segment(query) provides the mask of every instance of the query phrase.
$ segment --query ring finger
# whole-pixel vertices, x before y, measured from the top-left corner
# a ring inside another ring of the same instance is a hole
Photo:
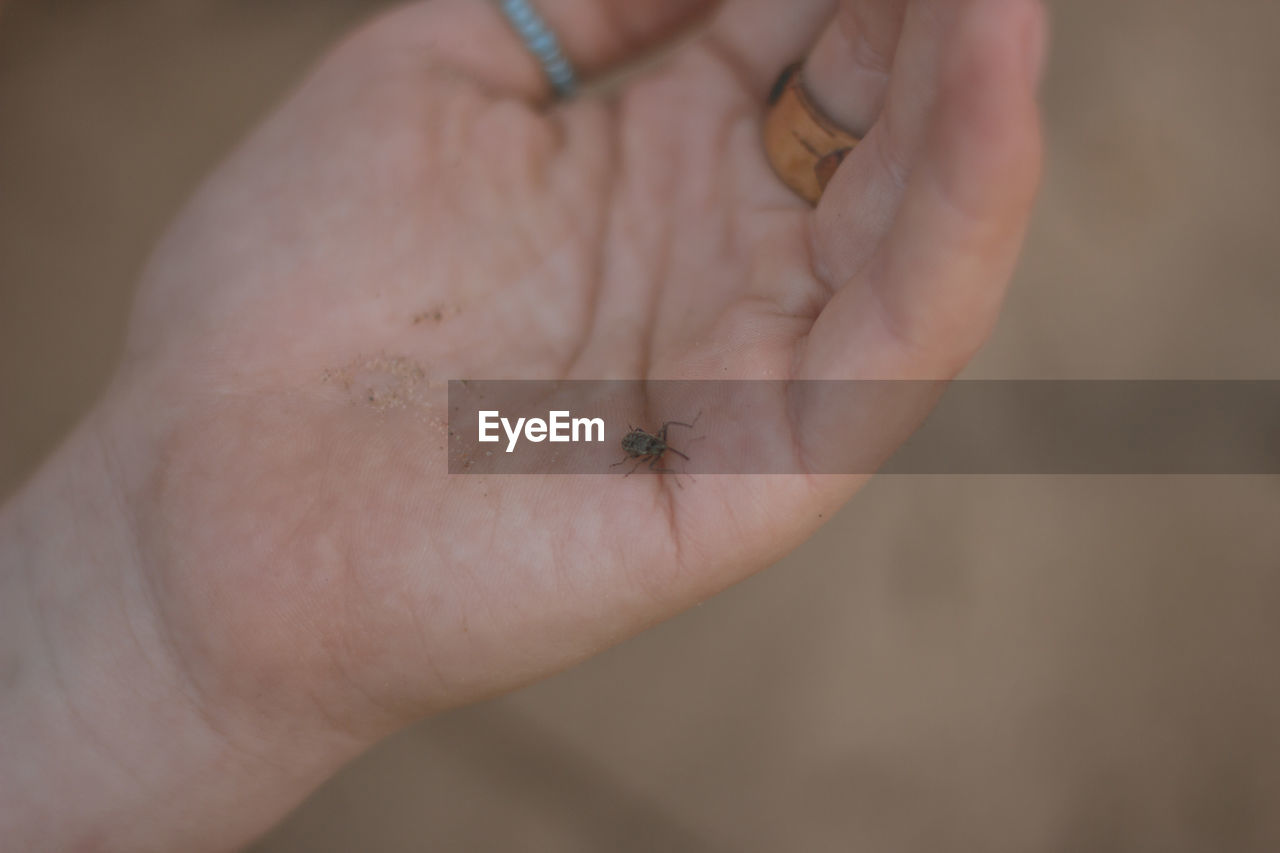
[[[805,80],[813,97],[831,116],[866,139],[830,182],[815,220],[815,240],[828,283],[836,289],[855,275],[874,254],[896,217],[937,100],[940,57],[963,3],[922,0],[844,0],[839,15],[815,48]]]

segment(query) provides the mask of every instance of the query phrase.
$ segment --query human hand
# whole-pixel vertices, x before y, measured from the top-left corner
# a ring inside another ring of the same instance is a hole
[[[259,831],[348,756],[420,715],[502,692],[566,667],[760,570],[806,537],[860,485],[857,477],[703,478],[687,489],[666,477],[532,478],[447,477],[443,381],[454,378],[949,379],[969,360],[993,325],[1017,254],[1038,180],[1041,153],[1035,92],[1044,23],[1036,0],[844,0],[840,3],[733,0],[727,3],[542,0],[541,7],[581,71],[601,74],[706,12],[708,28],[620,91],[549,105],[540,70],[491,5],[473,0],[433,0],[392,13],[346,42],[209,182],[164,242],[144,276],[121,376],[91,422],[137,551],[119,583],[144,616],[165,669],[232,754],[250,754],[253,766],[293,761],[295,770],[260,786],[262,808],[205,818],[234,843]],[[774,177],[759,146],[764,97],[780,69],[812,49],[806,82],[826,111],[867,138],[843,164],[815,212]]]

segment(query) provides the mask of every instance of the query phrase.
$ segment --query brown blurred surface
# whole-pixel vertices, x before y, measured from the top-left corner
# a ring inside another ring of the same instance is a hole
[[[572,672],[499,701],[430,721],[384,744],[330,783],[257,848],[261,851],[549,850],[1202,851],[1280,850],[1280,690],[1276,675],[1280,484],[1269,478],[880,478],[821,534],[776,569]],[[1279,378],[1280,169],[1277,165],[1280,7],[1271,2],[1188,0],[1055,3],[1055,53],[1045,95],[1051,153],[1046,188],[1014,293],[998,333],[970,374],[987,377]],[[357,0],[117,0],[106,2],[12,0],[0,26],[0,495],[12,490],[90,403],[109,374],[127,315],[130,287],[151,243],[199,178],[343,30],[382,4]]]

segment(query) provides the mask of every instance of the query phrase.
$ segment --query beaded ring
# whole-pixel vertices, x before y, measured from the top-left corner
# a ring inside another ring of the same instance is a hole
[[[501,0],[499,5],[504,15],[530,51],[540,62],[549,81],[557,96],[561,98],[571,97],[578,89],[578,80],[575,70],[562,51],[559,40],[545,21],[527,0]]]

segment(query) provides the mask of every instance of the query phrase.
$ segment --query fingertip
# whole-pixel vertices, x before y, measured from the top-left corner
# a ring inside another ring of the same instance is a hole
[[[927,156],[951,201],[976,220],[994,215],[1008,205],[1030,205],[1038,186],[1042,147],[1037,93],[1047,38],[1046,15],[1041,0],[978,0],[961,25],[964,31],[945,62],[931,155]]]
[[[1041,0],[1032,0],[1024,41],[1026,52],[1026,70],[1027,78],[1031,83],[1033,90],[1037,95],[1042,84],[1047,65],[1049,50],[1050,22],[1048,9]]]

